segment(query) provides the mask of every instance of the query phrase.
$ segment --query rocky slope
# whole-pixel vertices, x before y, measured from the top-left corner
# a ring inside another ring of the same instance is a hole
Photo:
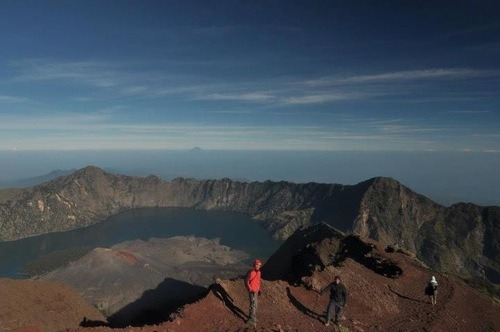
[[[142,325],[155,323],[163,321],[181,305],[194,301],[207,293],[207,289],[215,280],[214,276],[225,278],[237,276],[245,273],[246,265],[241,262],[247,258],[247,254],[219,244],[218,240],[192,237],[171,237],[173,238],[127,241],[109,248],[97,248],[88,254],[66,266],[64,266],[39,277],[44,280],[60,282],[72,287],[90,303],[104,313],[112,326]]]
[[[176,179],[170,183],[153,176],[141,178],[110,174],[94,167],[87,167],[76,172],[33,187],[0,191],[0,240],[12,240],[44,233],[84,227],[101,221],[121,210],[142,207],[185,207],[212,210],[226,210],[249,214],[275,236],[284,239],[291,235],[297,228],[325,222],[343,231],[352,231],[385,243],[396,243],[417,253],[419,257],[438,270],[484,277],[496,282],[500,279],[500,207],[482,207],[471,204],[459,204],[446,208],[421,195],[415,193],[395,180],[388,178],[374,178],[352,186],[314,183],[298,184],[272,181],[245,183],[227,179],[211,180]]]
[[[256,329],[247,327],[248,296],[242,279],[220,280],[210,288],[210,292],[202,299],[181,309],[167,321],[161,324],[133,329],[141,332],[167,331],[341,331],[339,326],[324,327],[324,312],[328,302],[328,295],[317,298],[317,291],[329,284],[335,275],[340,275],[349,293],[348,301],[340,325],[352,331],[500,331],[500,307],[489,298],[463,284],[422,266],[414,257],[402,252],[386,253],[383,244],[366,238],[350,235],[346,236],[326,225],[322,224],[297,232],[287,240],[283,246],[263,267],[264,274],[268,279],[264,280],[257,313],[258,322]],[[434,274],[439,282],[438,303],[433,306],[424,294],[425,283]],[[398,267],[399,274],[385,273],[392,270],[379,269],[380,265]],[[98,327],[91,331],[110,331],[105,327]],[[84,327],[68,331],[87,331]]]

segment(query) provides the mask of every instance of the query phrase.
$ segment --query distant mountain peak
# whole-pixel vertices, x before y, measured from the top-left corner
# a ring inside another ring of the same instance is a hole
[[[203,149],[197,146],[189,150],[191,152],[200,152],[204,151]]]
[[[106,173],[103,169],[100,168],[95,166],[90,165],[83,168],[77,170],[74,174],[78,175],[79,174],[83,174],[98,175]]]

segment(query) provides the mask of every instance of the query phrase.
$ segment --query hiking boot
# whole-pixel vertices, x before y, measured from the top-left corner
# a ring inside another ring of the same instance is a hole
[[[323,324],[328,327],[330,324],[330,323],[331,322],[327,321]]]

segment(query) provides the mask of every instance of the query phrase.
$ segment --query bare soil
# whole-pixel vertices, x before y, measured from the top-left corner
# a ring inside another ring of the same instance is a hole
[[[331,266],[304,279],[304,284],[298,285],[293,285],[285,281],[264,281],[258,308],[258,322],[256,327],[247,326],[246,322],[248,310],[248,296],[241,279],[223,280],[212,286],[207,296],[195,303],[186,306],[168,321],[159,325],[120,329],[120,331],[302,331],[341,331],[339,325],[324,326],[324,313],[328,303],[328,295],[317,298],[317,291],[332,281],[335,275],[340,275],[349,292],[349,297],[340,326],[350,331],[500,331],[500,307],[492,299],[461,283],[423,267],[411,257],[401,253],[387,253],[379,249],[385,247],[378,243],[366,240],[374,244],[382,257],[386,258],[397,264],[404,272],[399,278],[389,278],[375,272],[349,258],[344,261],[341,266]],[[432,305],[424,292],[425,284],[432,274],[436,277],[440,286],[436,305]],[[102,326],[91,331],[110,331]],[[87,328],[69,329],[69,331],[87,331]],[[312,286],[313,290],[306,288],[305,284]]]
[[[57,331],[80,325],[84,321],[105,321],[106,319],[99,311],[89,304],[71,288],[57,283],[43,281],[0,279],[0,331]]]

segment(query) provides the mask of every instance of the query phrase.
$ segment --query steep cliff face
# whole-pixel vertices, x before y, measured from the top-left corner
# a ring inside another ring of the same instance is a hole
[[[202,181],[182,178],[166,182],[154,176],[143,178],[109,174],[95,167],[88,167],[37,186],[16,190],[0,190],[0,241],[13,240],[49,232],[68,230],[97,223],[122,210],[143,207],[185,207],[210,210],[224,210],[248,214],[278,238],[285,239],[299,228],[324,222],[343,232],[356,232],[384,243],[395,243],[417,253],[420,258],[438,270],[485,277],[500,283],[500,207],[481,207],[471,204],[460,204],[446,208],[412,191],[395,180],[388,178],[374,178],[352,186],[334,184],[274,182],[270,181],[246,183],[227,179]]]
[[[443,271],[457,273],[474,277],[484,277],[496,283],[500,283],[500,214],[500,207],[483,207],[472,204],[457,204],[447,208],[439,205],[424,196],[415,193],[395,180],[387,178],[377,178],[368,180],[370,184],[361,201],[359,214],[354,223],[354,230],[364,236],[386,243],[394,242],[412,251],[417,253],[418,257],[434,268]]]
[[[442,211],[435,219],[430,220],[423,225],[416,241],[418,254],[430,264],[444,271],[451,271],[463,274],[472,274],[472,276],[485,276],[490,280],[496,283],[500,283],[500,265],[499,261],[500,245],[500,207],[482,207],[471,204],[460,203]]]
[[[417,245],[415,242],[415,235],[419,233],[420,227],[426,222],[434,219],[445,209],[424,196],[417,194],[393,179],[387,178],[375,178],[367,181],[368,187],[362,199],[358,217],[355,222],[354,230],[364,236],[369,237],[382,242],[388,243],[397,242],[404,247],[412,251],[417,251]]]
[[[210,210],[224,210],[245,213],[252,216],[278,237],[285,238],[299,227],[320,221],[325,221],[339,225],[343,228],[350,228],[357,212],[358,190],[347,186],[311,183],[303,184],[270,181],[247,183],[232,181],[228,179],[199,181],[191,179],[177,179],[171,182],[165,182],[154,176],[140,178],[109,174],[95,167],[87,167],[68,176],[64,176],[40,185],[16,191],[0,191],[0,231],[2,240],[12,240],[54,231],[67,230],[90,225],[101,221],[121,210],[142,207],[186,207]]]
[[[159,194],[163,192],[159,187],[166,185],[157,178],[146,178],[142,179],[108,174],[100,169],[93,167],[87,167],[67,176],[63,176],[46,183],[13,192],[8,196],[0,195],[4,199],[0,201],[1,240],[12,240],[55,231],[60,231],[84,227],[101,221],[120,210],[143,206],[156,206],[161,199]]]

